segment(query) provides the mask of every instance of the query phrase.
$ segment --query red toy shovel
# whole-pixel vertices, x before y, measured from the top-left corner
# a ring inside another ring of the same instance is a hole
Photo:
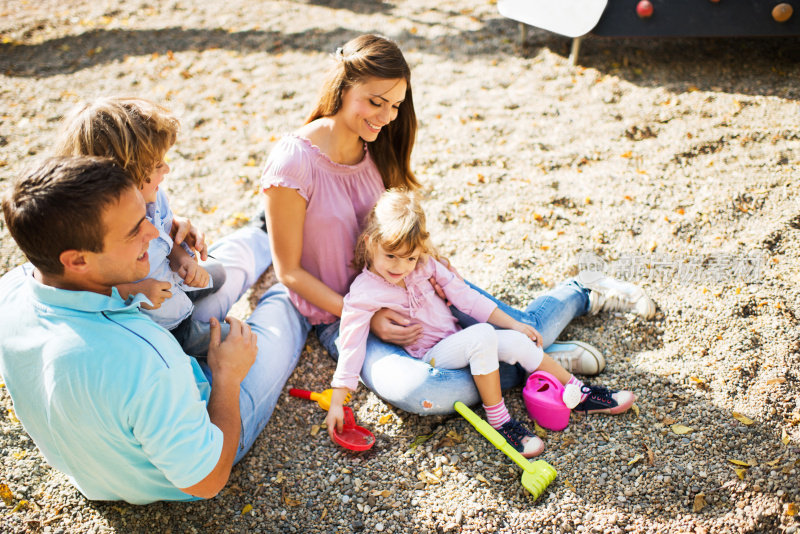
[[[375,444],[375,437],[369,430],[357,425],[351,408],[347,406],[343,406],[344,415],[343,420],[343,428],[341,434],[334,429],[333,438],[336,443],[347,449],[355,451],[364,451],[369,449]]]

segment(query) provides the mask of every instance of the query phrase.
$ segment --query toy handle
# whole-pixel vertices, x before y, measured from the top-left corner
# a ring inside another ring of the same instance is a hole
[[[454,404],[455,410],[469,422],[473,427],[496,447],[510,458],[526,472],[533,472],[532,464],[510,445],[505,438],[485,421],[478,416],[462,402],[458,401]]]
[[[552,387],[558,392],[563,392],[564,387],[556,377],[549,373],[541,371],[537,371],[531,375],[537,383],[536,390],[540,388],[542,383],[548,384]]]
[[[312,392],[311,391],[293,388],[289,389],[289,394],[296,397],[301,398],[312,400],[311,399]]]

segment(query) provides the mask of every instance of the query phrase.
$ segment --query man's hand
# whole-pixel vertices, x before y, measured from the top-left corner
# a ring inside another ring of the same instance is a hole
[[[423,333],[423,329],[422,325],[418,324],[409,325],[409,320],[401,314],[387,308],[382,308],[373,315],[370,324],[371,331],[379,338],[385,342],[403,346],[408,345],[418,340]]]
[[[207,244],[206,246],[204,233],[200,230],[193,226],[188,218],[178,216],[174,214],[170,234],[176,247],[185,241],[190,248],[194,249],[204,262],[208,256]]]
[[[221,342],[221,331],[219,321],[215,318],[210,319],[210,333],[211,337],[208,353],[208,364],[212,373],[213,383],[217,383],[218,377],[223,377],[240,383],[244,379],[255,360],[257,352],[257,337],[248,324],[229,316],[224,320],[230,324],[230,331],[225,340]]]
[[[194,258],[188,256],[180,261],[181,263],[176,272],[183,279],[185,283],[191,287],[200,288],[205,288],[208,284],[210,276],[204,268],[198,265]]]
[[[230,331],[225,341],[221,341],[221,331],[219,321],[215,318],[210,319],[211,335],[208,353],[208,364],[212,374],[211,392],[208,402],[209,420],[223,433],[223,442],[222,451],[213,470],[200,482],[187,488],[181,488],[185,493],[203,498],[211,498],[218,494],[227,483],[239,444],[241,425],[239,400],[242,382],[255,360],[257,351],[256,337],[248,325],[236,319],[228,317],[225,321],[230,324]]]

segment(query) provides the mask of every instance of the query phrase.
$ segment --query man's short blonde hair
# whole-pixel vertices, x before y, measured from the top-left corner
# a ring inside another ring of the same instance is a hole
[[[65,119],[56,144],[56,156],[97,156],[110,158],[129,173],[139,187],[150,181],[149,176],[176,140],[180,125],[176,117],[167,109],[146,99],[130,97],[103,97],[91,102],[84,102],[73,108]]]

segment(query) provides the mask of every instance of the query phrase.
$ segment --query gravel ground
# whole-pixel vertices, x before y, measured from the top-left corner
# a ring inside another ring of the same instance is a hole
[[[459,417],[419,417],[394,409],[362,388],[353,401],[357,416],[378,438],[372,451],[353,456],[331,443],[322,429],[324,413],[311,404],[284,395],[274,417],[219,497],[202,503],[145,505],[88,502],[45,462],[14,416],[8,392],[0,386],[0,482],[11,490],[0,505],[2,532],[655,532],[798,532],[800,499],[800,294],[800,208],[796,195],[800,165],[800,39],[664,40],[585,39],[578,67],[566,61],[570,41],[532,28],[521,48],[516,24],[499,16],[495,4],[479,0],[382,2],[362,0],[142,2],[0,0],[0,188],[34,157],[47,154],[62,115],[78,100],[104,94],[135,94],[163,102],[179,115],[184,128],[170,156],[171,172],[165,185],[176,213],[188,215],[215,240],[243,224],[259,203],[257,183],[261,166],[276,139],[300,125],[335,47],[361,32],[376,31],[398,40],[411,66],[420,127],[413,164],[428,191],[427,209],[436,243],[465,276],[518,306],[575,271],[589,253],[610,272],[643,285],[660,306],[654,321],[619,314],[577,319],[563,335],[596,344],[609,360],[600,382],[638,392],[638,411],[615,417],[574,417],[565,432],[547,432],[544,458],[558,470],[558,478],[536,503],[519,485],[520,471]],[[312,337],[288,386],[324,390],[335,365]],[[6,231],[0,227],[0,274],[24,260]],[[514,414],[525,414],[519,387],[505,396]],[[233,313],[245,316],[250,302],[244,298]]]

